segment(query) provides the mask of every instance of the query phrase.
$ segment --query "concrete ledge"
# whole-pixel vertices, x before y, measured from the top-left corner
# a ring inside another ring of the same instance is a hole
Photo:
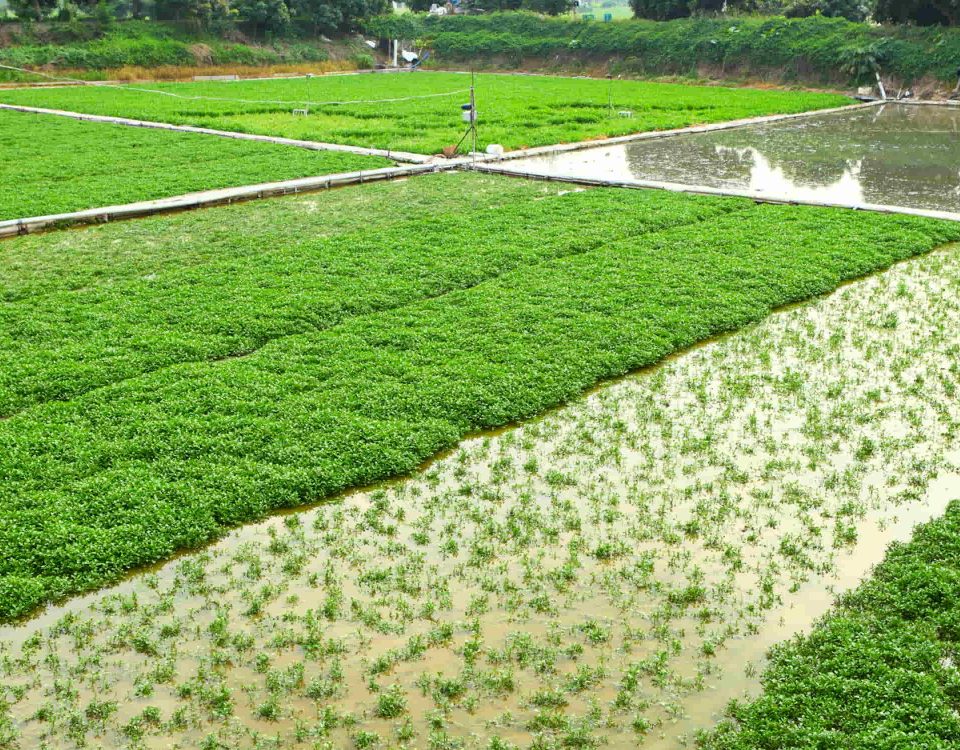
[[[102,223],[163,213],[229,204],[238,201],[324,190],[342,186],[393,179],[420,174],[453,170],[469,163],[464,159],[455,159],[439,164],[413,165],[295,179],[291,180],[204,191],[150,201],[83,210],[75,212],[0,221],[0,238],[23,235],[54,227]]]
[[[506,152],[499,156],[482,155],[478,157],[484,161],[500,161],[517,159],[624,144],[645,140],[665,138],[689,134],[704,133],[821,115],[852,111],[880,106],[885,102],[869,102],[826,109],[807,111],[799,113],[770,115],[681,128],[670,130],[650,131],[622,136],[564,144],[545,146]]]
[[[208,135],[241,140],[264,142],[319,151],[332,151],[382,157],[402,162],[425,164],[434,160],[433,156],[400,151],[373,149],[337,144],[299,140],[273,136],[226,131],[208,128],[188,126],[118,117],[96,115],[60,110],[0,103],[0,109],[36,114],[60,116],[79,120],[148,128],[179,132]]]
[[[747,198],[756,202],[787,205],[805,205],[884,213],[901,214],[960,222],[960,213],[867,203],[859,204],[809,200],[800,200],[760,194],[749,191],[645,180],[622,181],[545,175],[525,172],[518,169],[488,163],[465,164],[465,168],[477,171],[506,175],[526,179],[560,182],[598,187],[611,187],[637,189],[653,189],[695,194]]]

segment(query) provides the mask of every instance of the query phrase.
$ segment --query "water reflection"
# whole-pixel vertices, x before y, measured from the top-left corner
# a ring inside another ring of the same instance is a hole
[[[729,154],[735,155],[748,169],[744,177],[746,185],[734,180],[729,187],[744,188],[760,194],[771,194],[796,200],[825,201],[838,203],[859,204],[869,202],[865,196],[861,176],[863,159],[846,162],[840,175],[830,183],[827,178],[818,184],[805,184],[791,178],[786,172],[784,166],[772,163],[763,152],[753,147],[730,147],[717,144],[714,148],[718,160]]]
[[[747,191],[763,197],[834,202],[852,205],[869,203],[960,212],[960,108],[891,104],[871,108],[714,132],[664,138],[507,162],[504,166],[538,174],[608,179],[620,181],[648,180]]]

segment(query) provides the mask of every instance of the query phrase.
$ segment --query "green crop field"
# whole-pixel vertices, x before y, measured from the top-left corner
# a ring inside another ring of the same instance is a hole
[[[388,166],[392,164],[388,159],[345,153],[315,151],[265,143],[79,121],[67,118],[0,110],[0,149],[16,158],[5,158],[0,165],[0,184],[17,187],[0,192],[0,220],[53,214],[171,196],[202,190]]]
[[[471,431],[504,425],[571,398],[599,380],[627,372],[717,333],[736,329],[779,306],[832,290],[837,284],[960,237],[960,225],[919,219],[629,190],[593,190],[560,194],[547,185],[472,174],[441,174],[411,180],[16,240],[4,245],[0,380],[0,516],[0,617],[20,616],[46,600],[110,582],[124,571],[210,539],[238,522],[328,496],[338,490],[408,471]]]
[[[125,88],[84,87],[0,92],[0,101],[69,110],[362,146],[431,153],[458,142],[463,134],[460,105],[468,101],[469,74],[418,72],[413,74],[356,75],[263,81],[163,84]],[[777,113],[792,113],[852,103],[847,97],[831,94],[690,86],[629,81],[481,74],[476,79],[480,147],[494,142],[511,149],[686,126]],[[293,115],[291,110],[309,106],[308,116]],[[620,111],[631,111],[633,116],[621,117]],[[165,93],[147,93],[144,88]]]

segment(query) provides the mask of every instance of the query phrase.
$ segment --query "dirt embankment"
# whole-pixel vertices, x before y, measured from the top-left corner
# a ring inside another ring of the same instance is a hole
[[[517,60],[508,56],[496,56],[467,62],[434,58],[431,68],[451,70],[472,70],[503,73],[561,75],[601,78],[608,76],[670,82],[695,83],[705,85],[749,86],[755,88],[781,88],[849,94],[856,93],[847,81],[839,77],[834,80],[824,79],[802,65],[789,69],[781,67],[757,70],[734,65],[718,65],[698,64],[685,73],[665,72],[645,67],[635,59],[607,58],[594,58],[578,55],[556,55],[547,57],[526,58],[518,65]],[[906,83],[895,76],[884,75],[883,82],[889,97],[895,97],[909,90],[915,99],[934,100],[948,100],[954,91],[950,85],[931,76],[926,76],[912,84]]]

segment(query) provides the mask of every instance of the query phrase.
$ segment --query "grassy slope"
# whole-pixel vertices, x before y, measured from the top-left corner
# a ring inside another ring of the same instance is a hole
[[[370,302],[405,272],[430,277],[439,272],[432,256],[469,257],[484,237],[472,231],[439,231],[442,239],[397,264],[363,269],[363,288],[331,322],[268,342],[248,356],[170,366],[77,395],[68,401],[37,404],[0,423],[0,515],[10,521],[0,528],[0,617],[21,614],[49,597],[85,589],[112,579],[124,570],[210,538],[227,526],[275,509],[317,499],[340,489],[403,472],[469,432],[525,418],[574,396],[597,381],[655,361],[681,347],[764,316],[773,307],[833,289],[842,280],[872,271],[960,236],[960,226],[905,217],[730,202],[734,213],[723,212],[724,200],[613,190],[585,194],[602,223],[582,227],[576,210],[549,210],[549,204],[584,194],[540,199],[544,212],[529,216],[527,231],[500,240],[485,275],[473,269],[409,293],[400,307]],[[190,247],[190,236],[177,232],[177,221],[198,222],[194,215],[98,229],[92,240],[98,247],[141,246],[158,230]],[[462,174],[433,182],[434,191],[466,195],[503,190],[507,199],[494,212],[528,212],[507,181]],[[273,304],[323,323],[324,306],[299,300],[295,291],[278,294]],[[606,219],[634,227],[610,243],[587,249],[581,237],[606,233]],[[353,253],[349,242],[328,256],[308,246],[290,270],[333,263],[335,252]],[[248,205],[204,213],[228,233]],[[219,310],[226,330],[235,329],[234,311],[248,304],[241,296]],[[392,187],[395,199],[427,190],[427,178]],[[194,296],[216,293],[217,275],[194,281]],[[391,244],[390,227],[373,227],[369,234]],[[164,325],[182,337],[191,333],[174,319]],[[450,213],[440,201],[436,222]],[[252,210],[291,204],[280,200]],[[544,257],[539,244],[556,244]]]
[[[459,141],[463,131],[459,106],[469,98],[466,93],[389,103],[313,106],[310,117],[294,117],[290,111],[304,102],[375,100],[460,91],[469,87],[469,75],[421,72],[414,74],[337,76],[321,78],[221,83],[153,84],[151,88],[191,96],[203,96],[234,101],[182,99],[130,90],[91,88],[0,91],[0,101],[154,120],[432,154]],[[797,112],[851,103],[846,97],[829,94],[731,89],[637,82],[524,76],[478,75],[476,84],[480,146],[497,142],[510,149],[728,120],[765,114]],[[618,110],[633,110],[633,118],[618,117]],[[241,103],[237,99],[283,103]]]
[[[78,121],[66,118],[0,111],[0,147],[5,153],[16,154],[16,158],[0,161],[0,184],[17,186],[15,190],[0,191],[0,220],[59,213],[171,196],[195,191],[363,169],[390,166],[392,162],[382,158],[332,152],[317,152],[277,145]]]
[[[756,748],[843,748],[849,750],[935,749],[960,746],[960,674],[956,667],[960,635],[960,501],[956,501],[942,518],[920,527],[909,543],[893,546],[870,580],[842,599],[835,609],[809,636],[799,637],[776,648],[763,678],[764,693],[755,702],[733,704],[729,719],[716,731],[702,740],[700,745],[711,750],[752,750]]]
[[[879,25],[819,16],[797,19],[767,16],[739,17],[696,17],[665,22],[630,19],[611,23],[587,22],[567,16],[553,18],[526,13],[509,12],[475,16],[411,17],[407,22],[421,25],[409,34],[426,40],[441,65],[454,59],[478,65],[501,62],[518,68],[527,60],[577,69],[578,65],[610,63],[612,70],[650,75],[688,74],[705,65],[725,75],[773,75],[791,81],[871,83],[870,58],[879,61],[884,74],[910,83],[932,76],[953,85],[960,48],[960,31],[951,28]],[[596,9],[595,16],[602,19],[602,9]],[[379,20],[369,22],[374,29]]]
[[[18,67],[40,68],[47,72],[66,69],[70,75],[93,79],[104,78],[98,71],[126,68],[154,68],[166,66],[265,66],[309,63],[320,64],[329,59],[338,46],[311,40],[285,42],[281,40],[263,45],[230,42],[209,34],[190,32],[174,23],[127,20],[103,29],[91,23],[33,26],[30,30],[0,34],[0,63]],[[41,76],[31,76],[0,68],[0,81],[50,80]],[[77,39],[78,30],[86,33],[89,38]]]

